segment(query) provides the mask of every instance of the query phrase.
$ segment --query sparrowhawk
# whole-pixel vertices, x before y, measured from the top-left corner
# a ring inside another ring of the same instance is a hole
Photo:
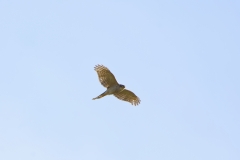
[[[140,103],[140,99],[132,92],[126,89],[124,85],[119,84],[115,78],[115,77],[110,71],[108,68],[102,65],[96,65],[94,68],[98,75],[99,80],[102,85],[108,89],[105,92],[94,98],[93,99],[93,100],[101,98],[107,95],[112,95],[112,94],[119,99],[125,101],[130,102],[131,104],[136,106],[137,105]]]

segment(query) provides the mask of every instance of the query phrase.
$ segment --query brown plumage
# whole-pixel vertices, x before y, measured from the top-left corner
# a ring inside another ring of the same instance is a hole
[[[101,98],[107,95],[112,95],[112,94],[119,99],[125,101],[130,102],[131,104],[136,106],[136,105],[140,104],[140,99],[132,92],[126,89],[124,85],[118,84],[118,83],[115,77],[110,71],[108,68],[102,65],[96,65],[94,68],[98,75],[99,80],[102,85],[108,89],[103,93],[97,97],[95,98],[93,98],[93,100]]]

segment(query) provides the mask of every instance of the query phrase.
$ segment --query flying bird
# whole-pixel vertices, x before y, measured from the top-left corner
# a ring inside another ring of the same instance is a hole
[[[118,83],[115,77],[110,71],[108,68],[102,65],[96,65],[93,69],[97,72],[99,80],[102,85],[107,88],[107,90],[98,96],[94,98],[93,99],[93,100],[102,98],[103,97],[107,95],[113,95],[119,99],[125,101],[130,102],[131,104],[136,106],[136,105],[140,104],[140,100],[134,93],[129,90],[125,89],[125,86],[121,84]]]

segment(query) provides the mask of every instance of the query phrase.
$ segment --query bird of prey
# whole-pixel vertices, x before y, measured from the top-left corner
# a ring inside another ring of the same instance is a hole
[[[102,85],[107,88],[107,90],[98,96],[94,98],[93,99],[93,100],[102,98],[103,97],[107,95],[113,95],[119,99],[125,101],[130,102],[131,104],[136,106],[137,105],[140,103],[140,99],[132,92],[129,90],[125,89],[125,86],[121,84],[119,84],[115,78],[115,77],[110,71],[108,68],[102,65],[96,65],[94,68],[98,75],[99,80]]]

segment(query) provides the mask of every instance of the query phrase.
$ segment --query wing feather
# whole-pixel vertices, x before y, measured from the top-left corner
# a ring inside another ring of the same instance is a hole
[[[121,100],[126,101],[131,103],[131,104],[136,106],[136,105],[140,104],[140,102],[141,100],[132,92],[126,89],[125,89],[122,91],[114,94],[114,96]]]
[[[99,80],[102,85],[107,88],[117,85],[118,83],[115,77],[110,71],[108,68],[102,65],[96,65],[94,68],[98,75]]]

